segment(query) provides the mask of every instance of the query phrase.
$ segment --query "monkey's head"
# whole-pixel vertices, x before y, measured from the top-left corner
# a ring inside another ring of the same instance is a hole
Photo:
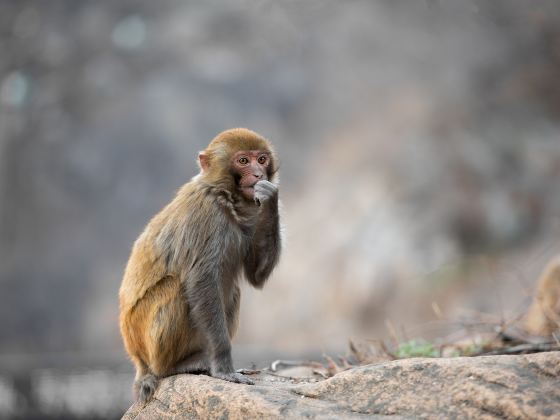
[[[235,191],[248,200],[252,200],[254,196],[254,185],[261,180],[266,180],[274,182],[277,171],[277,160],[272,146],[265,138],[250,130],[243,128],[234,128],[220,133],[213,139],[205,150],[199,153],[198,162],[201,169],[201,176],[206,182],[224,187],[230,191]]]

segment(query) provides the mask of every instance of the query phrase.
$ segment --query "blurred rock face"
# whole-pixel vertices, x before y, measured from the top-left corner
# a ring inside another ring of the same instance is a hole
[[[275,143],[281,158],[282,187],[287,239],[281,267],[263,293],[245,292],[239,341],[297,348],[338,343],[351,333],[369,334],[386,318],[407,316],[413,320],[431,303],[429,274],[474,253],[514,250],[554,229],[560,209],[560,144],[559,140],[560,94],[556,78],[560,65],[560,7],[550,0],[531,6],[521,1],[384,2],[313,2],[282,4],[270,1],[232,5],[212,1],[196,4],[125,1],[117,5],[54,1],[47,4],[24,1],[2,3],[0,17],[0,249],[2,256],[0,306],[2,351],[31,345],[49,349],[118,348],[116,293],[131,244],[151,216],[168,201],[177,187],[196,173],[195,156],[216,133],[233,126],[246,126],[265,134]]]

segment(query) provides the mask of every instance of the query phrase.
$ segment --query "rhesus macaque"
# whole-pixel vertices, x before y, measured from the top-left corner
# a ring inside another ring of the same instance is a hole
[[[531,334],[543,336],[548,336],[560,328],[560,257],[550,262],[544,271],[539,281],[533,302],[527,314],[525,325],[526,330]]]
[[[134,390],[139,401],[148,401],[154,394],[159,378],[182,373],[205,373],[223,380],[245,384],[253,384],[250,379],[233,369],[230,340],[236,332],[240,299],[239,279],[243,273],[250,284],[261,289],[278,261],[281,245],[278,208],[278,191],[276,183],[277,159],[268,141],[253,131],[240,128],[225,131],[218,135],[198,157],[201,172],[180,189],[174,199],[152,219],[134,244],[119,293],[120,309],[120,327],[126,349],[136,367]]]

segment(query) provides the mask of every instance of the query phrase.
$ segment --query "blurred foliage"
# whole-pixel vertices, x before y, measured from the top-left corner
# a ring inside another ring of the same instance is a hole
[[[434,347],[432,343],[420,340],[411,340],[403,343],[400,343],[395,353],[398,358],[425,357],[440,357],[440,351]]]

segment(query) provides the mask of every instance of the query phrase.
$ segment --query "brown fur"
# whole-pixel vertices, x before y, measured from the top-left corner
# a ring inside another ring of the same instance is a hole
[[[560,329],[560,257],[551,261],[546,268],[539,281],[534,300],[528,312],[525,326],[528,332],[535,335],[548,336]]]

